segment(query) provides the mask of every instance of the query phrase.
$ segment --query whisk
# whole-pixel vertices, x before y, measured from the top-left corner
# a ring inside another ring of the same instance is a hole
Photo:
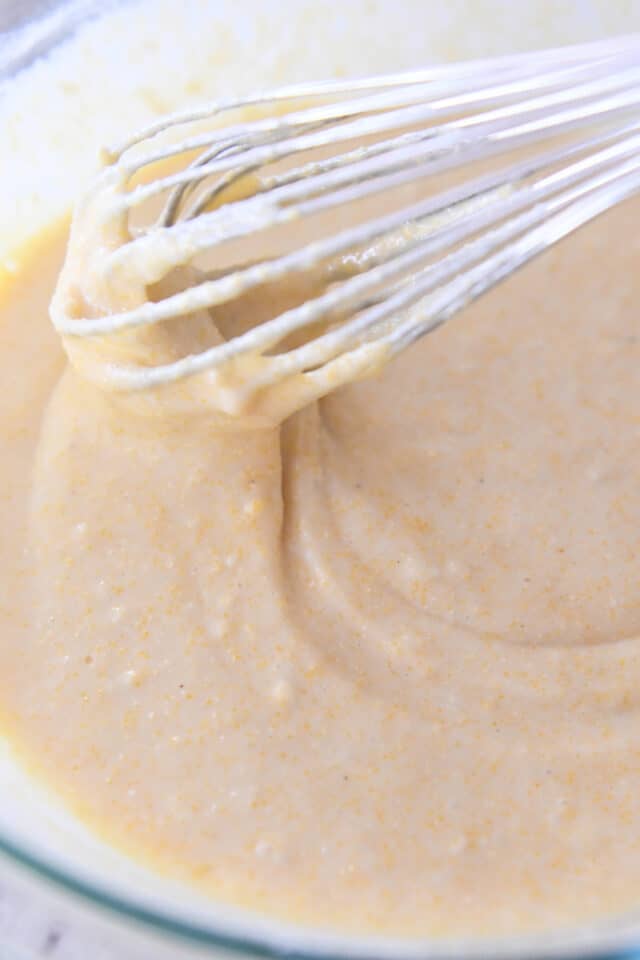
[[[73,360],[91,346],[87,375],[110,390],[129,392],[163,390],[193,382],[226,414],[241,414],[275,391],[284,413],[378,367],[575,229],[640,189],[640,36],[631,36],[590,44],[353,81],[296,85],[242,99],[223,100],[164,118],[105,154],[106,166],[76,210],[76,259],[90,243],[92,283],[108,297],[92,296],[79,286],[77,270],[65,269],[52,303],[51,316]],[[306,296],[250,326],[221,335],[215,317],[250,294],[310,278]],[[204,315],[207,321],[194,341],[187,338],[167,354],[146,348],[149,333]],[[255,256],[220,268],[226,250],[250,243]],[[289,226],[289,246],[273,252],[274,230]],[[366,211],[371,200],[380,201],[373,213],[344,223],[343,210]],[[205,254],[214,271],[186,270]],[[407,200],[402,190],[421,182],[422,193]],[[438,177],[457,174],[457,179],[440,189]],[[316,219],[324,225],[316,237],[308,228]],[[143,344],[133,356],[128,350],[132,343]],[[302,241],[295,231],[308,226]]]

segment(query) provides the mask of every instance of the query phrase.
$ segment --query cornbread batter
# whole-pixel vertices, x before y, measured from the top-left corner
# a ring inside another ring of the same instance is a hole
[[[401,356],[378,375],[308,406],[281,424],[228,430],[207,414],[150,413],[93,387],[69,367],[47,314],[67,242],[67,222],[41,228],[68,207],[90,170],[96,147],[185,102],[228,93],[309,77],[378,72],[468,56],[582,39],[630,28],[626,5],[540,2],[425,5],[423,0],[350,0],[335,18],[313,0],[284,5],[193,0],[138,0],[86,26],[66,50],[21,75],[10,97],[0,87],[0,171],[8,212],[0,226],[0,728],[19,761],[99,836],[153,869],[224,901],[314,927],[406,935],[493,935],[598,920],[640,905],[640,328],[638,320],[639,202],[631,202],[586,228]]]
[[[65,229],[52,230],[26,249],[0,288],[1,586],[0,699],[5,729],[33,769],[103,836],[156,868],[227,900],[291,919],[357,931],[444,934],[538,929],[622,910],[640,901],[640,475],[637,298],[638,204],[629,204],[586,229],[402,356],[375,379],[350,386],[271,429],[219,430],[207,416],[141,417],[67,369],[46,313],[64,249]]]

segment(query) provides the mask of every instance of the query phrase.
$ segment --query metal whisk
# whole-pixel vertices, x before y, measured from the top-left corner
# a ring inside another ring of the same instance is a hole
[[[106,155],[107,165],[75,212],[83,243],[96,241],[90,268],[97,288],[110,291],[106,300],[85,295],[72,271],[64,272],[52,304],[52,319],[73,358],[86,343],[97,346],[88,375],[117,391],[141,391],[199,378],[210,388],[236,384],[219,405],[231,413],[244,410],[270,389],[294,378],[307,387],[304,397],[319,396],[406,348],[556,241],[640,189],[640,37],[634,36],[592,44],[355,81],[294,86],[244,99],[215,102],[191,112],[166,117]],[[215,327],[217,313],[251,293],[313,276],[309,295],[278,313],[224,338]],[[126,355],[131,338],[204,312],[214,331],[164,357],[162,353]],[[206,254],[214,268],[230,245],[237,251],[248,242],[260,255],[209,273],[181,269]],[[325,226],[299,242],[292,227],[288,249],[273,251],[274,228],[315,222]],[[349,222],[342,209],[361,211],[376,197],[382,204],[374,214]],[[421,182],[422,194],[403,199],[402,189]],[[458,179],[434,190],[443,174]]]

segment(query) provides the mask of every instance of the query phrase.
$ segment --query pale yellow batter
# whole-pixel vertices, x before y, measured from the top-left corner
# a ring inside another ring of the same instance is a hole
[[[229,901],[298,921],[366,932],[454,934],[540,929],[624,910],[640,903],[640,332],[637,313],[638,203],[630,203],[571,239],[398,359],[379,377],[344,389],[272,429],[222,431],[206,416],[142,417],[67,370],[46,312],[63,254],[64,229],[54,230],[29,247],[0,285],[0,530],[0,702],[4,727],[30,766],[103,836],[145,862]]]

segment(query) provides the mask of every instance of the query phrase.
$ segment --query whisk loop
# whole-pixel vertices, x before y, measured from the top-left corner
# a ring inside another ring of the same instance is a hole
[[[371,370],[450,318],[467,304],[571,232],[640,189],[640,38],[632,36],[593,44],[348,82],[298,85],[244,99],[223,101],[165,118],[105,154],[107,166],[77,209],[69,257],[52,303],[52,318],[73,359],[81,356],[82,344],[95,347],[85,373],[115,391],[144,391],[203,377],[212,394],[226,385],[225,401],[217,404],[228,413],[242,412],[267,391],[294,381],[303,389],[287,393],[291,409]],[[221,332],[214,324],[218,312],[254,292],[290,283],[308,281],[297,301],[248,328]],[[127,356],[126,343],[204,311],[215,332],[170,348]],[[300,241],[292,230],[288,248],[279,251],[273,240],[289,224],[306,225]],[[252,261],[233,260],[220,270],[227,250],[251,243]],[[87,288],[79,288],[75,268],[80,259],[89,266]],[[209,272],[190,269],[206,256]],[[353,210],[353,222],[343,226],[339,216]]]

